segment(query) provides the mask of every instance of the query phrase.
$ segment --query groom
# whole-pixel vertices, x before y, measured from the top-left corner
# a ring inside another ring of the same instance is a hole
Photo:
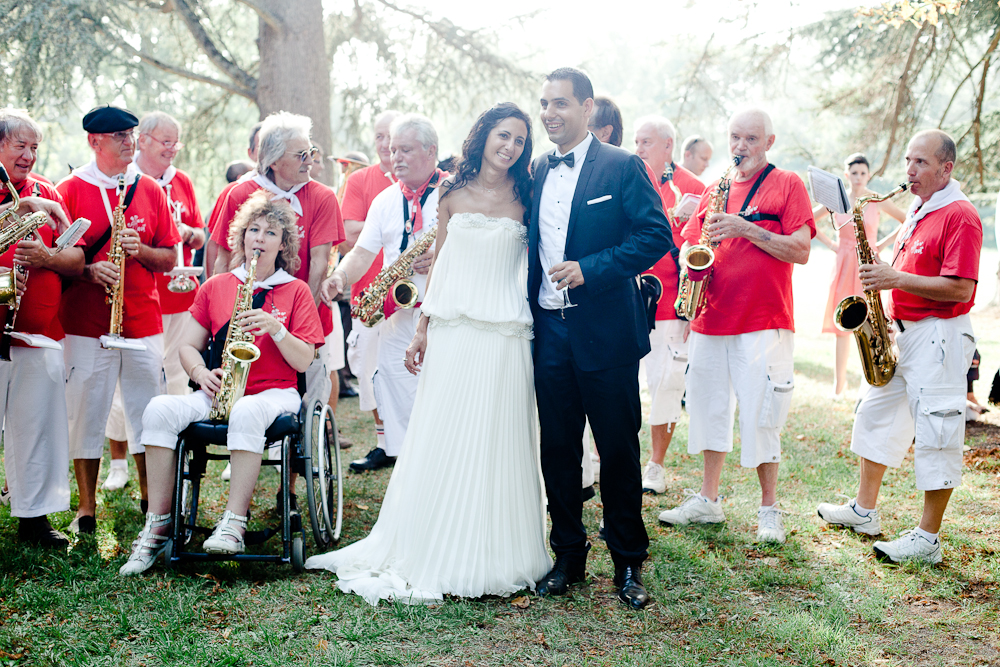
[[[538,595],[564,595],[570,584],[584,580],[589,543],[583,523],[580,484],[583,429],[588,417],[601,459],[602,494],[608,546],[614,563],[619,600],[640,610],[649,600],[640,578],[641,563],[647,558],[648,539],[641,514],[642,494],[638,434],[641,424],[637,363],[650,349],[647,327],[636,277],[673,249],[670,227],[640,157],[600,142],[587,129],[594,106],[593,86],[586,74],[573,68],[559,68],[548,75],[541,89],[541,121],[556,150],[538,158],[533,165],[535,184],[529,236],[529,297],[535,326],[534,366],[541,435],[541,461],[552,525],[550,543],[556,557],[554,568],[537,584]]]

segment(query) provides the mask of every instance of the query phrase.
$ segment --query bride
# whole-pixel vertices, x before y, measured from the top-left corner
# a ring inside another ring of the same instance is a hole
[[[529,117],[514,104],[502,103],[481,114],[466,140],[456,175],[444,183],[439,207],[436,249],[417,331],[406,353],[406,368],[421,375],[403,450],[388,485],[378,519],[369,536],[345,548],[308,559],[306,568],[326,568],[337,574],[339,589],[360,595],[375,606],[381,598],[421,604],[442,599],[445,594],[473,598],[488,595],[508,595],[533,586],[552,566],[544,540],[544,506],[540,475],[530,346],[531,318],[526,297],[526,210],[530,203],[531,130]]]

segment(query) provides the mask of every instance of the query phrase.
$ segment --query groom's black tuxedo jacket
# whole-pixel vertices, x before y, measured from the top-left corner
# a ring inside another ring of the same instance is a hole
[[[598,371],[636,362],[650,351],[647,324],[636,276],[650,267],[674,247],[671,231],[659,195],[648,178],[643,162],[638,156],[599,141],[595,136],[585,158],[573,198],[565,250],[566,260],[579,262],[585,281],[584,285],[568,290],[570,301],[578,306],[563,310],[567,322],[574,361],[583,371]],[[550,279],[542,270],[539,252],[539,208],[542,190],[549,171],[548,151],[534,161],[533,170],[535,179],[529,235],[529,263],[528,298],[536,321],[539,313],[538,295],[541,281]],[[664,294],[662,298],[672,299],[674,295]]]

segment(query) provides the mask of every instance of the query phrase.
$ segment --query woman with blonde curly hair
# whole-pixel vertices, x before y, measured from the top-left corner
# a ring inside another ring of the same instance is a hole
[[[171,500],[175,480],[177,435],[191,423],[208,419],[214,396],[222,385],[221,356],[239,287],[246,282],[253,253],[258,252],[252,307],[236,315],[234,324],[252,335],[261,355],[250,367],[244,396],[233,404],[229,419],[228,442],[232,471],[227,509],[204,547],[207,553],[232,554],[243,553],[248,510],[265,446],[264,431],[279,415],[298,412],[297,373],[305,371],[313,359],[315,346],[323,341],[320,320],[308,285],[290,274],[297,268],[299,242],[295,215],[287,203],[273,200],[263,191],[249,198],[237,212],[229,233],[233,259],[231,272],[213,276],[204,284],[190,310],[192,317],[183,331],[179,354],[183,368],[201,390],[185,396],[157,396],[144,411],[142,443],[146,446],[149,481],[149,509],[144,527],[133,545],[132,553],[119,572],[125,576],[147,571],[169,542]],[[212,338],[212,355],[208,361],[201,355]]]

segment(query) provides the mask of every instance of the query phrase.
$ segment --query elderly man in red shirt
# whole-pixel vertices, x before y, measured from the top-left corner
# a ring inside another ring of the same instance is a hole
[[[10,343],[10,361],[0,361],[0,419],[4,420],[5,468],[12,515],[19,518],[19,537],[24,542],[50,547],[65,547],[69,542],[63,534],[53,529],[46,518],[49,513],[69,510],[70,493],[68,475],[68,436],[64,382],[65,369],[61,348],[56,342],[64,337],[57,315],[62,287],[62,276],[78,276],[84,267],[84,253],[82,247],[72,247],[50,256],[41,246],[52,247],[56,235],[50,227],[44,226],[37,230],[42,242],[34,239],[20,241],[0,256],[0,271],[6,273],[13,269],[15,262],[28,270],[30,280],[18,273],[20,299]],[[42,137],[41,127],[24,112],[3,108],[0,112],[0,160],[19,196],[43,198],[62,206],[62,198],[54,187],[33,177],[31,173]],[[2,186],[4,203],[12,200],[12,195]]]
[[[851,448],[862,459],[857,497],[842,505],[820,504],[818,514],[827,522],[873,536],[881,532],[876,502],[886,467],[899,467],[914,441],[915,486],[925,494],[920,524],[893,541],[878,541],[872,546],[879,559],[895,562],[914,560],[935,564],[942,560],[942,546],[938,535],[951,493],[961,483],[965,424],[966,377],[976,346],[969,313],[974,303],[983,233],[977,210],[961,191],[960,183],[951,177],[956,161],[956,145],[950,136],[938,129],[915,134],[906,151],[907,180],[914,198],[894,245],[891,265],[880,262],[860,266],[860,278],[866,290],[890,290],[888,317],[894,321],[899,356],[894,376],[886,386],[870,388],[856,411]]]

